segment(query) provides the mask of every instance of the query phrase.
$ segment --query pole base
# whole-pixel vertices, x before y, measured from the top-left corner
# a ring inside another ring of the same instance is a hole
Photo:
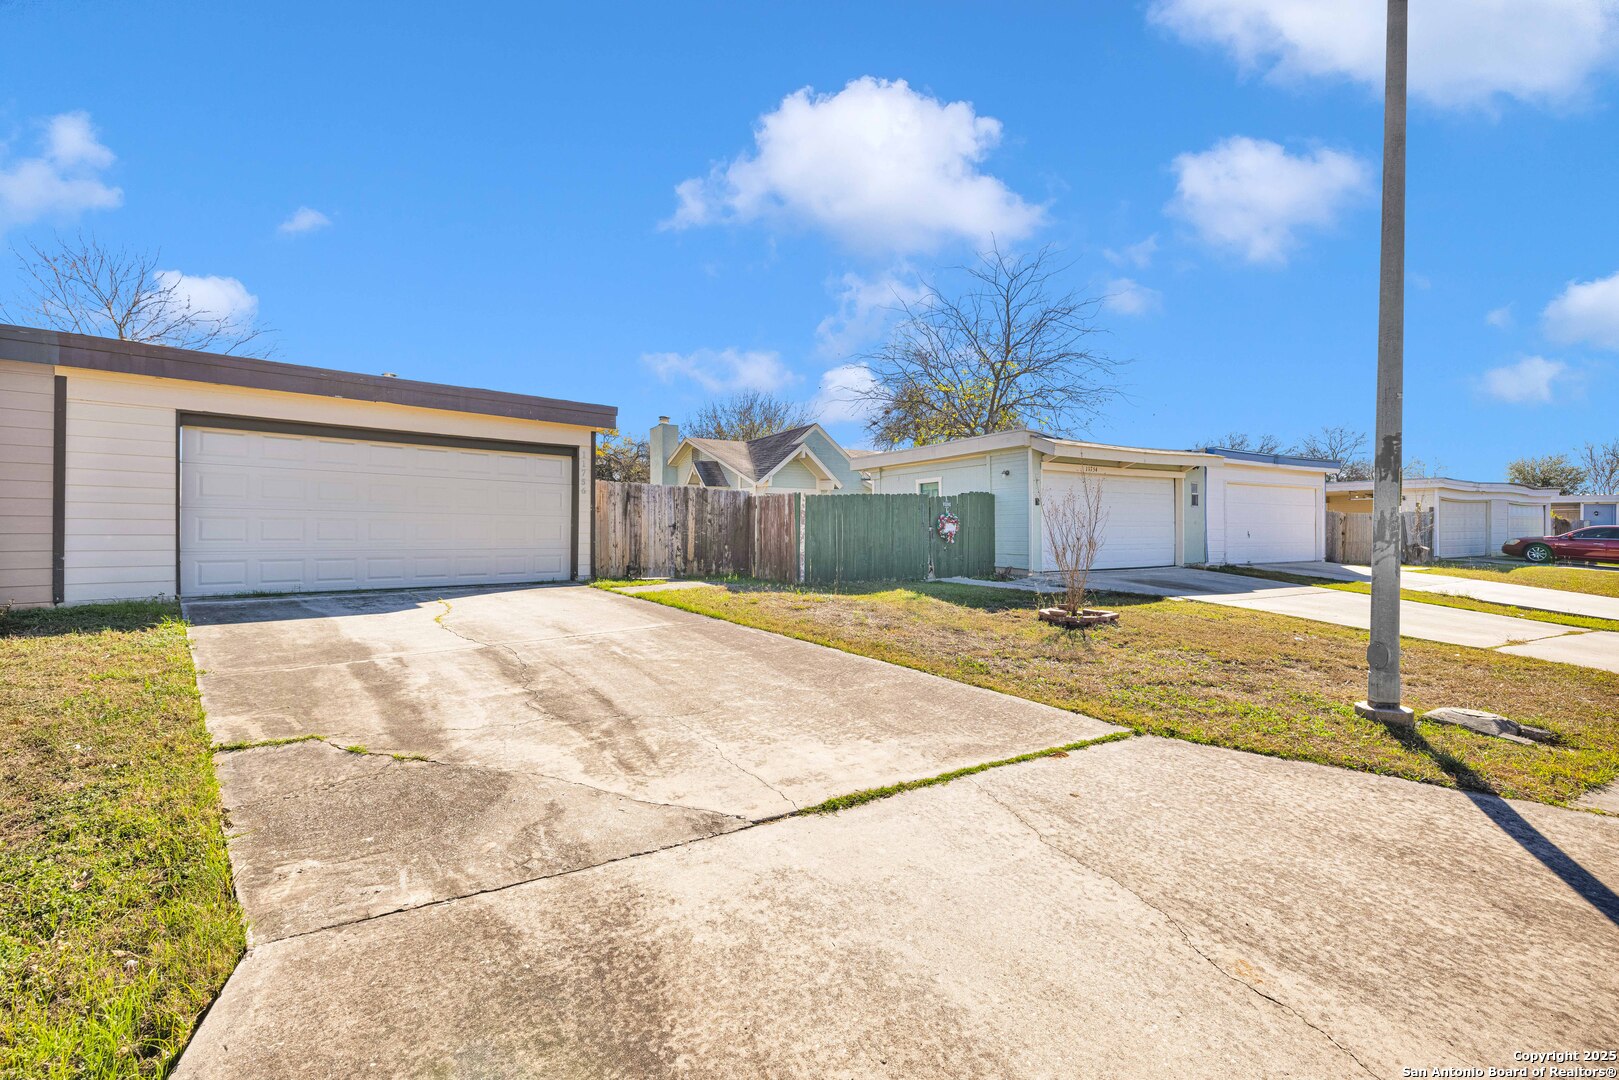
[[[1389,726],[1407,731],[1415,731],[1415,715],[1412,708],[1401,705],[1374,705],[1366,701],[1355,702],[1355,711],[1359,716],[1383,723]]]

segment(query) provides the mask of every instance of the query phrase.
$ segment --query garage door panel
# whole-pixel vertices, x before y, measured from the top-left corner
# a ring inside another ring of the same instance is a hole
[[[1320,513],[1317,488],[1296,485],[1240,483],[1228,483],[1225,488],[1225,561],[1234,564],[1309,561],[1317,557],[1318,518]]]
[[[1482,501],[1440,499],[1437,506],[1437,521],[1435,527],[1435,551],[1441,558],[1488,554],[1488,504]]]
[[[1103,541],[1097,553],[1094,568],[1104,569],[1175,565],[1176,514],[1174,481],[1169,478],[1141,478],[1107,475],[1101,477],[1101,505],[1104,516]],[[1048,470],[1042,482],[1044,497],[1048,499],[1063,498],[1065,492],[1076,489],[1082,482],[1079,476]],[[1047,551],[1052,550],[1047,536]]]
[[[530,581],[566,578],[571,562],[571,466],[566,458],[499,451],[473,451],[361,440],[186,428],[182,471],[182,590],[189,595]]]
[[[1508,528],[1509,538],[1546,535],[1547,530],[1545,520],[1545,509],[1542,505],[1513,503],[1508,505]]]

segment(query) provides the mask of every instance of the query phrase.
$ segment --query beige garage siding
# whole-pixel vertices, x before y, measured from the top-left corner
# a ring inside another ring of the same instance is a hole
[[[51,367],[0,360],[0,606],[8,603],[20,606],[49,605],[52,601],[52,489],[54,405],[54,380]]]
[[[589,431],[581,428],[501,417],[90,371],[63,367],[56,370],[68,376],[66,601],[71,603],[176,593],[177,411],[287,420],[294,422],[579,446],[579,568],[583,577],[589,566]]]

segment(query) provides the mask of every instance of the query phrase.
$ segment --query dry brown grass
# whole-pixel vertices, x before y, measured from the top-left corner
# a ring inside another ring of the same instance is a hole
[[[1120,595],[1099,596],[1099,602],[1124,614],[1119,624],[1080,635],[1036,621],[1032,594],[978,587],[935,584],[851,586],[839,591],[795,591],[769,585],[735,584],[722,587],[643,594],[642,599],[794,636],[1079,712],[1156,734],[1561,804],[1619,776],[1619,675],[1474,649],[1408,640],[1403,649],[1408,703],[1422,710],[1449,704],[1485,708],[1558,733],[1560,746],[1523,746],[1440,725],[1422,724],[1416,739],[1403,739],[1353,713],[1352,702],[1365,696],[1364,631],[1208,604]]]

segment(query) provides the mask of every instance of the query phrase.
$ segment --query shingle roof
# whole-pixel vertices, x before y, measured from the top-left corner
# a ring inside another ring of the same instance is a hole
[[[788,429],[771,435],[748,441],[689,438],[687,442],[751,481],[757,481],[768,475],[779,465],[794,454],[802,445],[809,432],[815,428],[813,424]],[[705,475],[704,484],[711,483]]]
[[[693,463],[696,472],[703,485],[709,487],[727,487],[722,467],[718,461],[698,460]]]

